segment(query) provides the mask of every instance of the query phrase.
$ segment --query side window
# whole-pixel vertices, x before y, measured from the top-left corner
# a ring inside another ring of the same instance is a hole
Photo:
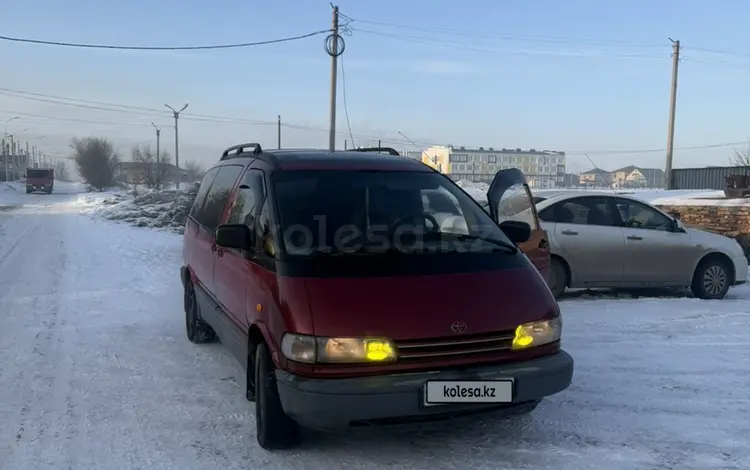
[[[251,169],[244,176],[238,188],[236,197],[231,208],[227,223],[236,224],[244,224],[253,229],[259,206],[263,201],[264,195],[264,190],[263,175],[262,171],[255,169]]]
[[[256,232],[258,240],[263,241],[265,236],[270,233],[270,220],[269,215],[268,200],[264,196],[262,203],[262,205],[256,219],[254,229]]]
[[[190,213],[190,216],[200,222],[200,217],[199,213],[205,202],[206,197],[215,177],[218,172],[218,168],[211,168],[204,176],[201,182]]]
[[[611,226],[616,225],[616,218],[609,208],[606,198],[590,197],[583,197],[562,202],[544,210],[552,209],[552,216],[555,222],[582,225]]]
[[[647,206],[633,201],[622,199],[617,199],[616,204],[624,227],[645,229],[663,231],[669,231],[672,222],[667,217]]]
[[[554,213],[555,206],[551,206],[551,207],[546,208],[540,212],[539,213],[539,217],[541,221],[548,222],[558,222],[555,218],[555,211]]]
[[[533,203],[533,199],[527,186],[522,184],[516,184],[507,189],[503,194],[499,202],[498,213],[498,223],[508,220],[520,221],[528,223],[533,230],[538,228],[536,217],[535,208]]]
[[[234,165],[220,167],[215,179],[208,193],[205,203],[199,213],[201,217],[197,220],[208,229],[214,230],[219,223],[230,196],[233,187],[243,168],[242,166]]]

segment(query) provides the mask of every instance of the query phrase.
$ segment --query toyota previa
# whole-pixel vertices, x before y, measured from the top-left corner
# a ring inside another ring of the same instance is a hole
[[[530,413],[543,398],[567,389],[572,380],[574,361],[561,347],[562,322],[558,306],[546,284],[550,256],[523,173],[514,169],[497,172],[488,192],[489,214],[448,177],[418,161],[401,156],[392,149],[361,149],[356,151],[264,150],[257,144],[242,144],[227,149],[202,180],[184,232],[182,279],[187,337],[195,343],[219,340],[239,361],[247,372],[242,385],[248,400],[255,403],[257,440],[264,449],[281,449],[300,442],[300,427],[326,430],[358,425],[386,424],[489,411],[506,414]]]

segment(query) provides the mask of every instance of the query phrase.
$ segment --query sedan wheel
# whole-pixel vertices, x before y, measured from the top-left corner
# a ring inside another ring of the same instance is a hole
[[[730,276],[729,271],[725,263],[720,260],[711,260],[700,264],[695,273],[692,285],[693,294],[697,297],[703,299],[720,299],[725,296],[730,286]]]

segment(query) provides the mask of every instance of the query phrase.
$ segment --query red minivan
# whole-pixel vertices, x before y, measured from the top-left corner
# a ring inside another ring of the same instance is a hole
[[[184,232],[182,276],[187,336],[194,344],[219,339],[246,368],[246,399],[255,402],[257,439],[264,449],[286,448],[300,442],[300,426],[319,429],[401,422],[488,411],[516,414],[530,412],[545,397],[566,389],[571,384],[574,362],[559,344],[562,326],[559,308],[540,273],[517,246],[531,239],[530,223],[507,219],[498,223],[505,198],[519,204],[519,197],[503,198],[509,188],[527,188],[523,174],[517,170],[499,171],[488,194],[492,216],[445,175],[390,149],[388,154],[357,151],[285,150],[264,151],[258,144],[243,144],[226,149],[217,165],[205,174]]]

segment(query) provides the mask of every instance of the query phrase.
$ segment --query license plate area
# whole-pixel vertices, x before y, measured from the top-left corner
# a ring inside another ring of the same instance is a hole
[[[426,382],[423,389],[423,406],[437,406],[455,404],[490,404],[511,403],[513,399],[514,383],[513,379],[500,379],[489,381],[454,381],[432,380]]]

